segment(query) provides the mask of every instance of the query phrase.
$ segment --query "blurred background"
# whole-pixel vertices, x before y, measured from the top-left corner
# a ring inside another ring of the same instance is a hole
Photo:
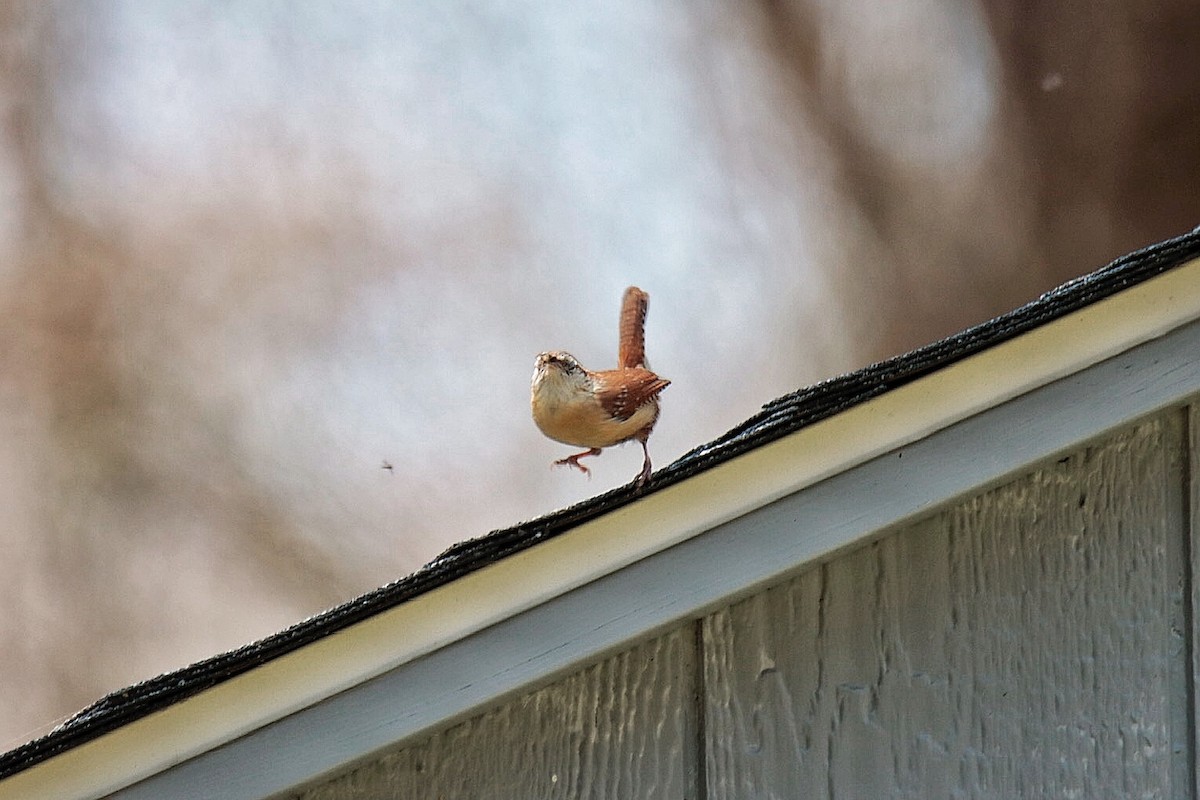
[[[1200,224],[1200,9],[1193,0],[1105,0],[1092,4],[979,0],[544,3],[501,0],[342,3],[5,0],[0,18],[0,749],[17,745],[104,692],[242,644],[410,572],[451,543],[525,520],[629,481],[642,463],[637,445],[605,451],[591,478],[549,464],[574,450],[542,438],[528,417],[528,385],[536,352],[564,348],[595,369],[614,366],[620,292],[631,283],[651,292],[647,350],[654,369],[672,380],[650,449],[658,467],[735,425],[777,395],[920,345],[1001,313],[1117,256]]]

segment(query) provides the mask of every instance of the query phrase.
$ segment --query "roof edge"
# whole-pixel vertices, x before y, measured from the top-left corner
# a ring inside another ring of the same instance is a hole
[[[0,783],[0,798],[36,772],[56,785],[56,796],[90,797],[101,782],[106,793],[440,647],[798,489],[1200,317],[1200,261],[1194,260],[1200,239],[1195,233],[1125,257],[1102,271],[1070,283],[993,322],[1008,320],[1008,329],[980,326],[904,356],[781,398],[729,434],[688,454],[659,474],[654,491],[640,496],[624,488],[509,531],[452,547],[414,575],[259,642],[106,698],[51,734],[0,757],[0,773],[17,774]],[[216,714],[207,730],[175,730],[182,714]],[[146,766],[129,773],[119,753],[138,747]],[[530,586],[528,574],[554,575],[553,584]],[[171,687],[189,683],[190,696],[172,695]],[[627,531],[645,528],[656,533],[631,540]],[[261,695],[293,699],[263,705]],[[1149,277],[1129,265],[1154,267]],[[1106,272],[1114,273],[1109,285],[1096,280]],[[512,597],[502,609],[491,599]],[[1071,297],[1074,306],[1063,309],[1062,297]],[[121,706],[129,693],[133,707]]]

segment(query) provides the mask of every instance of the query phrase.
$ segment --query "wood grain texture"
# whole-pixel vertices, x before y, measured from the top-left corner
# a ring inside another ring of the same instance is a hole
[[[1191,797],[1190,653],[1181,634],[1188,628],[1186,546],[1184,415],[1175,409],[934,515],[715,614],[704,620],[708,798]]]
[[[697,798],[698,733],[694,683],[697,672],[695,624],[689,624],[411,745],[388,753],[347,774],[298,795],[295,800],[347,800],[363,798],[393,798],[407,800],[493,800],[500,798]]]

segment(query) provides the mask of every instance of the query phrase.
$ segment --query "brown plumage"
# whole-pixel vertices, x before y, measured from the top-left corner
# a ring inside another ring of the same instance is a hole
[[[648,306],[648,295],[636,287],[629,287],[624,294],[619,325],[618,369],[594,372],[586,369],[570,354],[559,351],[539,353],[531,387],[531,408],[534,421],[546,436],[561,442],[590,449],[553,463],[581,469],[586,475],[591,472],[578,460],[583,457],[600,455],[602,448],[635,439],[643,445],[644,465],[633,481],[640,486],[647,481],[652,470],[646,442],[659,416],[658,394],[671,383],[645,368],[644,343],[644,324]]]
[[[644,344],[644,325],[648,309],[648,294],[639,288],[631,285],[624,293],[620,317],[619,336],[618,368],[645,367]]]

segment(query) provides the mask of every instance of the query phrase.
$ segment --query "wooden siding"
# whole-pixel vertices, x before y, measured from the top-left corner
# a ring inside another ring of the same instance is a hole
[[[777,797],[1159,797],[1187,774],[1188,736],[1185,720],[1172,712],[1189,706],[1182,648],[1184,571],[1180,416],[1170,413],[976,497],[704,619],[710,798]]]
[[[967,498],[684,626],[420,741],[407,743],[358,768],[293,797],[306,800],[365,798],[652,798],[1015,797],[1195,797],[1195,651],[1192,513],[1200,497],[1192,478],[1197,426],[1195,410],[1170,409],[988,491]]]
[[[341,778],[301,795],[305,800],[342,800],[346,798],[422,798],[454,800],[498,800],[502,798],[695,798],[698,730],[695,682],[698,668],[694,625],[688,624],[411,746],[390,753]]]

